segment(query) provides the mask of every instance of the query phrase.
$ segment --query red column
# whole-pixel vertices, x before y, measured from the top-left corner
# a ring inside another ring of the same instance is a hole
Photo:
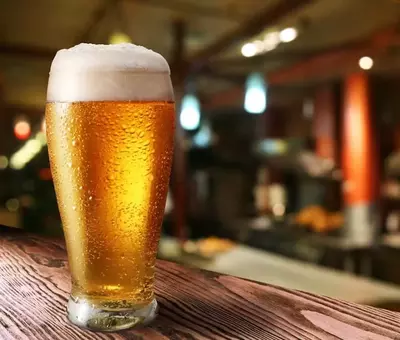
[[[372,118],[371,105],[367,73],[360,72],[347,77],[344,87],[343,137],[342,163],[343,171],[343,193],[346,217],[345,234],[350,244],[361,247],[372,245],[378,230],[378,222],[377,203],[379,196],[378,184],[379,186],[378,170],[377,143],[374,123]]]

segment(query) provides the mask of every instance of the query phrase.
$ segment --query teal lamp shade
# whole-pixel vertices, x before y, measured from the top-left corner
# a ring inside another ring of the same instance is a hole
[[[180,123],[183,129],[188,130],[194,130],[199,127],[201,114],[200,111],[200,104],[198,99],[195,95],[191,94],[187,94],[183,97],[182,102],[180,116]]]
[[[253,73],[249,75],[246,81],[246,88],[244,105],[244,109],[248,112],[252,114],[260,114],[264,112],[266,108],[267,102],[267,91],[266,84],[264,78],[261,74],[257,73]]]

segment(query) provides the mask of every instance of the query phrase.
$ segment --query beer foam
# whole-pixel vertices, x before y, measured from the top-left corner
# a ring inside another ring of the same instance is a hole
[[[49,79],[47,94],[47,101],[51,102],[56,101],[70,102],[81,101],[128,101],[132,100],[141,101],[174,101],[174,96],[170,76],[170,68],[164,57],[157,53],[144,47],[125,43],[124,44],[108,45],[80,44],[68,49],[58,51],[52,62]]]

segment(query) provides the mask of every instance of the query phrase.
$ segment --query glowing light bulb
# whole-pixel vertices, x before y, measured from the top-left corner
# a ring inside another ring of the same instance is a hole
[[[182,106],[180,116],[180,123],[182,127],[186,130],[194,130],[198,128],[200,123],[200,115],[201,117],[200,109],[200,105],[199,101],[196,96],[189,94],[184,96],[182,102]]]
[[[127,43],[131,43],[131,41],[130,37],[126,34],[122,32],[115,32],[110,36],[109,41],[110,44],[116,44]]]
[[[294,27],[290,27],[282,30],[279,34],[280,41],[284,43],[290,42],[296,39],[298,35],[297,29],[293,28]]]
[[[256,55],[257,53],[257,45],[253,43],[247,43],[242,46],[241,51],[242,55],[246,57],[252,57]]]
[[[359,59],[359,65],[361,69],[368,70],[372,68],[374,63],[372,58],[367,56],[365,56]]]
[[[254,114],[260,114],[264,112],[266,108],[267,102],[266,94],[267,90],[266,89],[266,85],[264,79],[262,75],[258,73],[252,73],[248,78],[246,82],[246,89],[244,107],[247,112]]]
[[[17,122],[14,127],[14,133],[17,138],[18,139],[23,140],[27,140],[25,139],[29,138],[31,131],[31,127],[28,121],[24,120],[21,120]]]
[[[38,154],[39,154],[42,149],[46,144],[46,140],[45,136],[43,132],[39,131],[35,136],[30,139],[17,151],[11,156],[9,164],[11,168],[18,170],[23,168]]]
[[[263,43],[264,47],[264,51],[270,51],[274,49],[279,45],[280,41],[280,33],[278,32],[268,32],[264,37]]]

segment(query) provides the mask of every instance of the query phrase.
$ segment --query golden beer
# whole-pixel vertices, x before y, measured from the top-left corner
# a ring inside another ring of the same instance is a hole
[[[140,96],[148,99],[149,93],[144,93],[137,85],[142,82],[143,74],[129,71],[123,78],[120,90],[127,99],[120,100],[120,95],[115,93],[116,100],[108,100],[114,94],[116,84],[123,77],[118,73],[88,72],[88,76],[76,78],[77,86],[83,81],[90,85],[94,73],[101,85],[101,74],[107,80],[112,79],[111,95],[105,91],[107,81],[93,99],[89,87],[84,87],[90,100],[57,100],[58,91],[54,92],[53,67],[50,76],[46,114],[46,123],[51,167],[66,241],[72,280],[72,290],[68,307],[70,320],[78,325],[98,330],[115,330],[127,328],[154,317],[156,305],[153,294],[155,260],[167,193],[172,160],[175,113],[172,95],[154,95],[155,100],[140,100]],[[127,76],[131,85],[133,89],[125,87]],[[155,78],[150,73],[147,78],[151,81]],[[105,96],[107,100],[99,100]]]

